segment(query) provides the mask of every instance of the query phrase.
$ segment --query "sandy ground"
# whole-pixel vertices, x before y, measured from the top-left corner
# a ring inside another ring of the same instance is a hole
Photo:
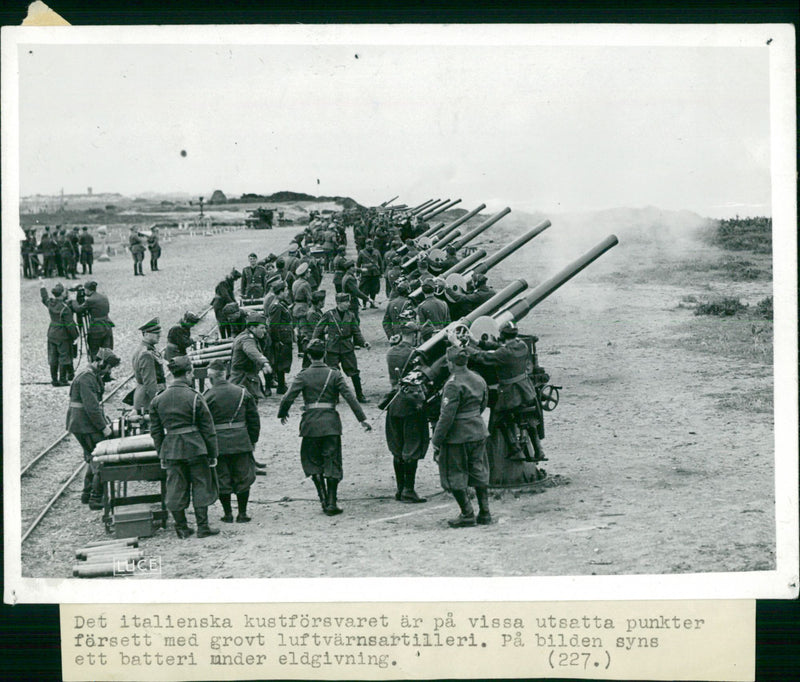
[[[420,464],[417,490],[429,498],[425,505],[405,505],[394,501],[393,471],[376,402],[388,387],[384,358],[388,347],[380,327],[383,309],[363,311],[361,326],[373,349],[359,352],[373,433],[363,433],[347,408],[342,406],[345,479],[340,487],[341,516],[330,518],[321,513],[312,483],[304,478],[299,464],[298,408],[284,428],[276,418],[277,398],[261,402],[263,432],[256,456],[268,464],[268,476],[258,478],[251,495],[251,524],[220,524],[223,533],[210,539],[179,541],[170,527],[141,543],[150,555],[161,555],[164,578],[403,576],[493,576],[682,573],[767,570],[775,567],[773,416],[771,406],[752,412],[747,397],[772,392],[772,365],[728,355],[696,338],[702,323],[678,304],[685,295],[735,294],[752,303],[771,293],[771,281],[731,285],[700,270],[686,273],[684,262],[711,262],[722,254],[692,238],[691,226],[583,225],[565,218],[508,262],[491,278],[496,287],[521,276],[534,286],[615,230],[621,244],[537,307],[520,326],[539,337],[540,362],[562,389],[560,406],[548,415],[546,440],[548,482],[529,489],[495,491],[492,498],[493,526],[451,530],[445,523],[458,509],[450,496],[441,492],[431,454]],[[198,310],[209,303],[214,284],[232,264],[243,264],[248,252],[282,251],[296,230],[289,228],[178,240],[165,246],[161,272],[134,279],[126,256],[95,267],[96,278],[110,295],[125,377],[140,323],[157,313],[168,326],[187,308]],[[25,543],[22,575],[40,577],[69,576],[74,549],[105,536],[99,514],[80,506],[76,484]],[[23,385],[22,462],[62,432],[67,389]],[[44,337],[46,318],[35,283],[23,281],[23,382],[47,379]],[[79,447],[71,439],[48,469],[63,480],[80,459]],[[484,244],[492,252],[520,229],[513,220]],[[721,326],[745,323],[731,319],[713,321]],[[210,513],[215,522],[221,514],[217,505]]]

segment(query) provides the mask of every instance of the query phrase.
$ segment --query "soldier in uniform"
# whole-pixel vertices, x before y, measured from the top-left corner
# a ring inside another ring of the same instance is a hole
[[[230,274],[217,284],[215,288],[215,293],[212,303],[219,330],[220,338],[224,339],[233,336],[228,325],[226,317],[223,312],[227,304],[236,303],[234,292],[235,281],[241,278],[241,273],[234,267]]]
[[[403,277],[403,272],[401,266],[402,258],[398,255],[394,255],[390,259],[386,258],[390,265],[385,274],[385,288],[387,299],[391,299],[395,294],[396,283]]]
[[[332,280],[334,285],[335,293],[342,293],[342,281],[345,271],[345,265],[347,261],[346,254],[346,249],[343,245],[337,248],[337,254],[333,260],[333,268],[334,272]]]
[[[102,484],[97,468],[92,468],[92,453],[99,442],[110,437],[112,433],[101,402],[104,391],[104,383],[110,380],[110,370],[120,364],[120,359],[110,349],[104,348],[99,350],[88,366],[76,375],[70,387],[70,400],[66,420],[66,430],[73,434],[83,449],[83,455],[86,465],[81,502],[88,505],[93,510],[103,509],[103,498]]]
[[[194,342],[191,336],[191,329],[201,320],[198,316],[188,310],[182,317],[178,325],[171,327],[167,336],[167,342],[164,354],[164,359],[168,361],[178,356],[187,354],[187,349],[191,348]]]
[[[241,286],[241,295],[243,299],[247,299],[262,298],[265,294],[267,274],[266,269],[262,266],[258,264],[258,257],[254,252],[248,255],[249,265],[244,267],[242,271]]]
[[[43,258],[43,266],[44,276],[48,278],[52,277],[53,273],[56,269],[56,261],[57,245],[53,237],[50,233],[50,228],[47,226],[44,233],[41,238],[39,245],[39,249]]]
[[[155,347],[160,340],[161,328],[159,318],[154,318],[138,328],[142,333],[142,342],[134,353],[132,361],[134,376],[136,383],[133,398],[133,406],[141,415],[147,412],[154,397],[165,388],[166,382],[161,355]]]
[[[375,299],[380,289],[380,278],[383,272],[383,262],[379,251],[374,247],[374,243],[372,239],[366,240],[365,248],[359,252],[356,264],[361,274],[360,280],[357,287],[368,297],[370,308],[376,308]]]
[[[304,319],[298,328],[298,352],[303,354],[303,359],[302,367],[305,368],[310,365],[310,359],[305,353],[305,349],[313,337],[316,326],[322,317],[326,293],[324,290],[320,290],[312,292],[311,304]]]
[[[266,320],[262,313],[252,312],[247,315],[247,328],[238,334],[234,340],[231,355],[231,366],[230,381],[247,389],[257,402],[262,397],[264,397],[259,376],[261,372],[268,374],[272,372],[269,360],[264,355],[261,349],[260,340],[267,335]]]
[[[150,253],[150,267],[151,271],[158,271],[158,261],[161,255],[162,250],[160,245],[158,228],[153,226],[150,237],[147,238],[147,247]]]
[[[73,246],[72,234],[67,235],[66,231],[61,231],[61,240],[59,243],[59,249],[61,260],[62,270],[66,279],[77,279],[77,260],[76,251],[77,241]]]
[[[178,356],[169,361],[168,368],[174,379],[171,385],[153,399],[150,408],[150,432],[163,467],[167,471],[165,505],[174,517],[176,534],[183,540],[194,534],[194,529],[188,526],[185,511],[191,501],[194,508],[198,539],[218,534],[220,529],[209,527],[208,507],[218,499],[218,484],[215,470],[218,455],[217,438],[215,428],[207,403],[201,394],[192,388],[193,378],[192,364],[188,356]]]
[[[47,307],[50,319],[47,335],[47,351],[52,385],[57,387],[62,386],[67,386],[74,377],[73,359],[77,354],[76,342],[79,337],[79,329],[75,322],[73,315],[75,308],[74,304],[68,300],[67,292],[61,283],[57,283],[51,291],[52,298],[48,293],[40,277],[40,295],[43,304]]]
[[[305,319],[305,317],[311,303],[312,289],[309,279],[310,274],[309,265],[305,262],[301,262],[298,266],[295,272],[296,278],[292,288],[292,297],[293,303],[291,312],[295,325],[299,327]]]
[[[88,324],[88,330],[86,336],[89,358],[94,360],[99,349],[104,348],[113,349],[113,329],[115,325],[109,318],[110,306],[108,297],[101,293],[97,292],[97,282],[89,281],[85,286],[86,296],[83,303],[78,308],[78,312],[86,316]]]
[[[247,514],[247,505],[251,488],[256,476],[254,454],[254,447],[260,435],[260,419],[255,399],[247,390],[226,380],[226,368],[223,360],[215,359],[210,364],[207,372],[212,385],[204,394],[216,429],[219,456],[217,468],[219,487],[219,497],[224,514],[221,520],[226,523],[232,523],[234,519],[231,506],[231,495],[236,494],[238,511],[236,523],[248,523],[251,519]]]
[[[422,291],[425,297],[423,301],[417,306],[417,316],[421,331],[421,337],[424,342],[436,333],[448,325],[451,321],[448,307],[445,302],[435,296],[435,287],[432,280],[426,280],[422,282]]]
[[[489,470],[486,443],[488,432],[481,415],[488,403],[488,389],[484,380],[476,373],[467,368],[468,353],[465,348],[452,347],[447,350],[447,361],[451,374],[442,391],[441,412],[432,437],[435,459],[438,463],[442,487],[453,494],[461,510],[460,516],[447,522],[453,528],[491,524],[488,496]],[[476,517],[468,496],[468,487],[475,488],[480,513]]]
[[[450,288],[446,292],[446,296],[451,317],[454,320],[461,319],[488,300],[496,294],[494,290],[488,287],[486,274],[478,273],[473,276],[471,284],[471,291],[463,292]]]
[[[88,227],[84,226],[80,235],[79,240],[80,254],[79,256],[82,269],[82,274],[86,274],[88,267],[88,273],[92,275],[93,259],[93,249],[94,239],[93,235],[88,232]]]
[[[135,276],[144,276],[142,265],[144,258],[145,246],[138,232],[138,228],[135,226],[130,227],[129,242],[129,248],[133,259]]]
[[[358,323],[360,324],[359,310],[360,308],[359,299],[365,307],[368,299],[366,294],[359,288],[355,273],[355,265],[353,261],[349,260],[344,263],[345,271],[342,280],[342,293],[348,294],[350,298],[350,310]]]
[[[395,498],[399,501],[410,503],[421,503],[427,501],[415,492],[415,480],[418,461],[424,458],[430,441],[430,436],[424,398],[422,391],[400,390],[399,381],[409,368],[409,363],[415,349],[414,343],[418,327],[414,322],[408,322],[402,328],[400,342],[390,348],[387,355],[387,363],[392,390],[397,391],[386,409],[385,430],[387,444],[392,455],[397,488]]]
[[[303,412],[300,423],[301,447],[301,462],[305,476],[311,477],[315,485],[324,513],[330,516],[342,513],[342,509],[338,506],[337,491],[339,483],[343,478],[341,441],[342,427],[336,405],[340,396],[344,398],[365,431],[371,431],[371,427],[366,420],[366,416],[347,385],[342,375],[337,369],[326,366],[322,360],[324,352],[322,341],[314,339],[308,346],[306,353],[311,357],[311,365],[298,373],[280,404],[277,416],[282,424],[286,424],[290,407],[298,395],[302,393],[304,402]]]
[[[350,377],[354,386],[357,400],[362,403],[370,402],[364,395],[355,352],[355,347],[363,347],[369,349],[369,345],[364,339],[357,320],[353,315],[350,309],[350,296],[345,293],[336,294],[336,307],[323,314],[314,331],[313,339],[325,340],[325,361],[328,366],[335,368],[341,367],[345,375]]]
[[[387,305],[382,324],[385,333],[388,340],[400,333],[401,329],[400,315],[408,309],[412,308],[413,304],[408,297],[409,291],[408,284],[404,281],[399,281],[396,287],[395,295],[392,297]]]
[[[290,300],[288,290],[284,287],[270,305],[268,318],[269,322],[269,330],[273,359],[273,371],[277,385],[277,393],[283,395],[287,389],[285,376],[291,369],[294,336],[292,315],[289,308]]]

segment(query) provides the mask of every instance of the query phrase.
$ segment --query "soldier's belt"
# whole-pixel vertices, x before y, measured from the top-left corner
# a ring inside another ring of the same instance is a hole
[[[501,386],[504,386],[519,383],[523,381],[528,378],[527,374],[523,373],[507,379],[499,379],[497,383]]]
[[[304,411],[314,409],[336,409],[336,403],[328,403],[316,402],[318,403],[308,404],[304,405],[303,409]]]
[[[71,408],[76,408],[80,409],[84,407],[83,403],[74,401],[70,401],[69,406]]]
[[[175,429],[165,430],[165,435],[178,435],[199,432],[199,428],[196,426],[190,426],[188,427],[183,427]]]
[[[464,412],[460,412],[455,415],[455,419],[463,419],[470,418],[481,415],[481,412],[478,408],[473,410],[466,411]]]
[[[247,424],[243,421],[238,422],[234,422],[226,424],[219,424],[215,425],[216,431],[232,430],[233,429],[244,428]]]

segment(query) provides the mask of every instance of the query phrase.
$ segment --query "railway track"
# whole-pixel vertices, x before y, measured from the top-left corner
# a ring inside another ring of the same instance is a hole
[[[69,487],[74,480],[84,469],[85,464],[81,462],[77,467],[73,467],[75,446],[69,438],[69,432],[65,431],[52,443],[41,451],[21,468],[21,520],[24,529],[21,540],[23,544]],[[109,405],[115,397],[119,395],[121,389],[130,384],[134,377],[132,372],[117,384],[100,402],[105,405]],[[210,305],[199,316],[202,321],[211,309]],[[55,488],[55,493],[49,493]],[[56,456],[63,453],[62,457]]]

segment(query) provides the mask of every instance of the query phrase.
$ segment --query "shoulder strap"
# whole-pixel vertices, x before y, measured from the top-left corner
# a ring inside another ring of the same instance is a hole
[[[195,393],[193,402],[192,413],[192,426],[195,426],[196,414],[196,409],[197,399],[199,395],[196,391]]]
[[[322,389],[315,404],[315,406],[320,403],[320,399],[324,394],[334,370],[331,368],[329,371]]]
[[[228,424],[232,424],[242,405],[247,393],[246,389],[242,388],[240,398],[237,406]]]

